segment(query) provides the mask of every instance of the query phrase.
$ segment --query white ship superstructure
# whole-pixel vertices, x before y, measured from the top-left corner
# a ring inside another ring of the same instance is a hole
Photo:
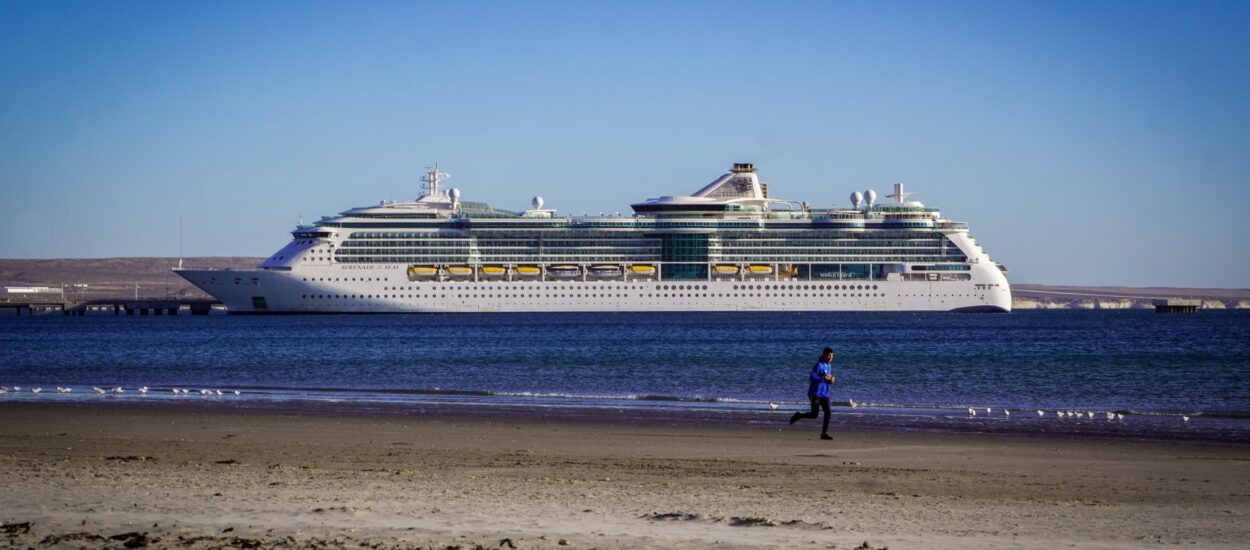
[[[353,209],[295,229],[288,244],[252,270],[178,269],[179,275],[223,302],[230,313],[562,312],[567,311],[924,311],[1007,312],[1012,304],[1005,268],[993,261],[971,236],[966,224],[943,218],[938,210],[910,200],[902,184],[896,184],[887,204],[878,204],[875,191],[851,194],[851,208],[815,209],[803,203],[773,198],[751,164],[735,164],[732,170],[689,196],[664,196],[633,204],[633,216],[560,216],[536,196],[530,209],[515,213],[460,199],[459,189],[444,189],[437,165],[426,172],[424,193],[419,199]]]

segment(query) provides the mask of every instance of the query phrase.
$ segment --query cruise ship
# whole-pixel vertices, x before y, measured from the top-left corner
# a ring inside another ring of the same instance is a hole
[[[222,302],[231,314],[302,313],[781,311],[908,311],[1009,312],[1012,304],[1006,268],[994,262],[970,235],[968,226],[910,198],[900,182],[882,205],[873,190],[852,193],[849,208],[815,208],[803,202],[774,198],[752,164],[734,164],[731,170],[689,195],[663,196],[632,204],[633,215],[569,216],[545,207],[542,197],[535,197],[527,210],[509,211],[462,199],[460,190],[443,185],[448,176],[435,165],[426,171],[422,196],[412,201],[387,201],[296,226],[288,243],[252,270],[179,269],[176,273]]]

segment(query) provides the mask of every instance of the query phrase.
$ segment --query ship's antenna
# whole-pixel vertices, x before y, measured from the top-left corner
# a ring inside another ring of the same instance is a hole
[[[179,251],[178,268],[180,271],[183,267],[183,216],[180,212],[179,219]]]
[[[427,167],[426,176],[420,179],[426,183],[426,196],[439,196],[444,195],[439,188],[440,179],[449,178],[450,174],[439,171],[439,164],[437,161],[433,167]]]

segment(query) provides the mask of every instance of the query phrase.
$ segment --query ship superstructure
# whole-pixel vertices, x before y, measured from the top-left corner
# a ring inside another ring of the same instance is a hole
[[[633,216],[561,216],[536,196],[529,209],[518,212],[496,209],[479,202],[461,201],[459,189],[443,189],[446,176],[437,166],[427,169],[421,198],[353,209],[294,229],[292,240],[253,270],[177,270],[186,279],[223,302],[231,313],[328,313],[636,311],[930,311],[1007,312],[1012,302],[1005,268],[994,262],[970,236],[967,224],[943,218],[938,210],[910,200],[902,184],[896,184],[887,204],[878,204],[875,191],[851,194],[851,208],[816,209],[805,203],[773,198],[751,164],[735,164],[732,170],[690,195],[657,197],[632,205]]]

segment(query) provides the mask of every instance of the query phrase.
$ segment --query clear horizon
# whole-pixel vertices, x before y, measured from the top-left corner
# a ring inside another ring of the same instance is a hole
[[[126,3],[19,2],[0,5],[0,191],[7,207],[0,229],[0,258],[177,257],[181,214],[184,256],[266,256],[284,245],[299,215],[308,221],[381,200],[414,198],[423,169],[438,160],[466,199],[517,211],[538,194],[562,214],[629,212],[629,204],[653,196],[691,193],[738,162],[754,162],[772,194],[821,206],[848,204],[848,194],[870,188],[883,195],[899,180],[922,202],[970,225],[974,237],[1023,284],[1250,288],[1250,255],[1243,209],[1250,199],[1250,4],[1243,2],[891,2],[868,4],[838,2],[528,3],[303,2]]]

